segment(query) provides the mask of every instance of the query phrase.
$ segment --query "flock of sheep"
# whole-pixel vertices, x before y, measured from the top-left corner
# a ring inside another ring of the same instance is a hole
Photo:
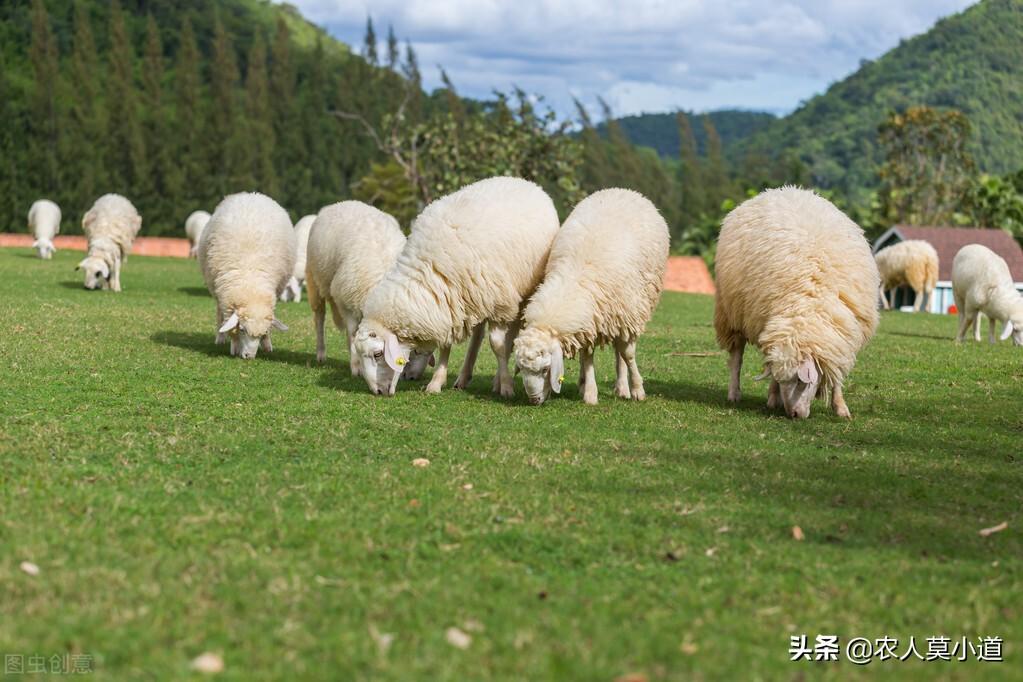
[[[407,239],[393,217],[360,201],[337,202],[293,225],[287,212],[273,199],[255,192],[227,196],[212,214],[196,210],[184,225],[216,307],[216,344],[229,342],[231,354],[247,359],[272,350],[271,331],[288,329],[275,315],[277,300],[299,301],[304,283],[315,322],[317,361],[325,362],[325,316],[329,305],[335,326],[347,334],[350,369],[377,395],[394,395],[399,379],[417,380],[435,364],[426,392],[437,393],[446,385],[450,347],[469,338],[466,357],[453,387],[467,387],[486,331],[499,366],[492,389],[504,397],[514,396],[513,364],[531,403],[539,404],[562,389],[566,358],[580,357],[579,389],[585,403],[597,403],[594,349],[610,344],[616,355],[615,396],[643,401],[645,394],[635,347],[659,300],[669,248],[668,227],[653,203],[630,189],[605,189],[582,200],[561,225],[553,202],[540,186],[519,178],[497,177],[473,183],[428,205],[413,222]],[[738,206],[724,219],[717,250],[714,324],[719,345],[729,352],[729,400],[738,402],[744,346],[755,343],[765,358],[761,379],[771,378],[767,405],[795,418],[807,418],[813,398],[828,396],[836,415],[850,417],[841,386],[879,322],[878,294],[887,308],[886,289],[905,284],[916,290],[918,309],[937,278],[937,253],[924,242],[904,242],[873,255],[861,229],[832,204],[810,190],[788,187],[768,190]],[[974,321],[979,340],[979,312],[991,319],[991,341],[997,320],[1007,323],[1001,338],[1023,345],[1023,298],[1016,292],[1005,261],[981,245],[969,245],[954,260],[953,286],[960,317],[959,340]],[[141,218],[128,199],[111,193],[98,199],[82,220],[89,252],[79,264],[86,288],[121,290],[120,269],[141,226]],[[60,208],[42,199],[31,206],[29,222],[41,258],[51,258],[60,222]]]

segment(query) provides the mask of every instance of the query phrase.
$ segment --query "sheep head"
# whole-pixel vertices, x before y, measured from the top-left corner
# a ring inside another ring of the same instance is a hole
[[[1015,346],[1023,346],[1023,302],[1020,303],[1013,312],[1007,321],[1006,326],[1000,337],[1001,341],[1011,337]]]
[[[52,242],[52,241],[44,239],[39,239],[32,244],[33,248],[37,249],[40,259],[52,259],[53,254],[56,252],[56,248]]]
[[[402,371],[401,378],[405,380],[416,381],[420,379],[424,373],[427,366],[435,366],[434,351],[423,351],[412,348],[408,362]]]
[[[76,269],[84,272],[84,287],[89,290],[96,290],[109,288],[110,268],[105,260],[97,256],[88,256],[80,262]]]
[[[268,306],[257,304],[238,306],[218,330],[219,334],[229,334],[231,339],[231,355],[237,355],[243,359],[254,359],[261,344],[269,351],[270,345],[269,341],[271,329],[285,331],[289,328],[283,323],[276,319],[272,305]]]
[[[365,379],[371,394],[390,396],[394,395],[397,383],[409,361],[412,350],[411,343],[401,341],[394,332],[374,320],[363,320],[356,331],[355,346],[362,369],[362,375]]]
[[[549,397],[551,391],[559,394],[564,376],[564,356],[560,341],[552,332],[531,327],[523,331],[515,340],[515,359],[517,371],[522,375],[524,389],[531,404],[540,405]]]

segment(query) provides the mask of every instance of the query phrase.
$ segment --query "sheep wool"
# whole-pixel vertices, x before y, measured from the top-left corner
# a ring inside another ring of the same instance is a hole
[[[52,201],[45,199],[40,199],[33,203],[28,214],[28,229],[35,239],[33,246],[37,251],[40,258],[45,259],[51,259],[56,249],[53,243],[53,239],[59,232],[61,220],[61,211],[58,205]]]
[[[311,228],[317,216],[313,215],[306,215],[295,224],[296,248],[296,257],[295,266],[291,277],[281,293],[281,301],[301,301],[301,289],[306,280],[307,258],[307,247]]]
[[[505,396],[513,395],[513,382],[507,364],[523,303],[539,285],[559,222],[552,200],[538,185],[520,178],[496,177],[471,184],[430,204],[414,221],[407,241],[394,266],[368,296],[355,342],[372,392],[392,394],[399,370],[414,349],[428,352],[439,345],[440,359],[426,391],[438,393],[446,380],[447,357],[451,346],[472,334],[473,341],[455,387],[463,387],[470,378],[484,323],[490,323],[492,347],[499,360],[496,387]]]
[[[963,247],[954,257],[952,275],[953,294],[958,311],[959,327],[956,339],[960,343],[970,326],[975,323],[978,342],[980,331],[980,312],[989,318],[989,341],[994,344],[996,326],[1000,321],[1006,325],[1000,340],[1004,340],[1011,335],[1016,346],[1023,345],[1023,297],[1016,289],[1006,261],[987,247],[979,244],[971,244]]]
[[[317,358],[320,363],[326,360],[324,323],[327,303],[331,307],[333,319],[338,329],[347,332],[352,375],[359,376],[360,368],[354,347],[355,333],[363,314],[363,307],[370,290],[377,285],[394,264],[406,241],[397,221],[390,215],[360,201],[344,201],[323,208],[315,218],[308,237],[306,283],[317,336]]]
[[[877,268],[862,230],[828,201],[813,192],[793,187],[768,190],[736,207],[723,221],[716,256],[716,292],[714,321],[718,344],[730,353],[731,378],[728,398],[736,402],[740,399],[739,380],[744,344],[755,343],[765,356],[765,377],[772,377],[768,406],[775,407],[780,397],[789,417],[808,417],[811,399],[820,392],[831,392],[833,409],[841,416],[850,416],[842,395],[842,383],[853,367],[858,353],[872,337],[878,323],[876,298],[880,282]]]
[[[201,238],[202,233],[211,216],[206,210],[196,210],[187,217],[185,224],[185,232],[190,244],[190,257],[197,257],[198,244]]]
[[[641,400],[646,396],[635,359],[635,344],[652,315],[661,294],[670,240],[668,226],[654,205],[640,193],[624,189],[606,189],[590,195],[576,206],[558,233],[551,250],[543,282],[532,297],[524,313],[525,328],[515,342],[515,356],[529,399],[535,404],[543,403],[550,391],[560,392],[564,358],[581,354],[581,391],[587,404],[598,402],[593,367],[594,347],[614,344],[618,363],[617,396]]]
[[[216,300],[217,328],[217,343],[223,343],[230,334],[231,354],[247,359],[255,358],[258,348],[271,352],[270,328],[287,329],[274,315],[277,296],[293,272],[295,260],[295,235],[289,216],[273,199],[258,193],[241,193],[228,196],[218,205],[205,229],[199,242],[198,257],[207,287]]]
[[[121,291],[120,270],[141,227],[142,219],[130,201],[118,194],[106,194],[98,199],[83,217],[82,223],[88,246],[87,257],[80,262],[78,268],[85,272],[85,287],[89,289],[109,288],[114,291]]]
[[[939,260],[937,252],[931,244],[922,240],[907,240],[885,248],[874,256],[881,280],[880,295],[885,309],[892,307],[885,292],[904,285],[908,286],[915,292],[914,307],[919,311],[923,309],[926,300],[934,291],[937,281],[939,269]],[[894,291],[892,291],[892,301],[894,301]]]

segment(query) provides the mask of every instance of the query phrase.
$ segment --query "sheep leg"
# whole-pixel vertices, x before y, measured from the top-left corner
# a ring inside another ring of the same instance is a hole
[[[728,393],[728,400],[734,403],[738,403],[741,399],[740,375],[743,362],[743,356],[745,344],[745,339],[740,339],[735,347],[732,348],[729,359],[730,381]]]
[[[780,386],[778,382],[772,379],[769,386],[767,405],[768,409],[776,409],[781,405]]]
[[[882,303],[883,309],[888,310],[890,309],[890,305],[886,295],[885,289],[883,283],[880,288],[880,295]]]
[[[617,352],[627,365],[631,392],[631,399],[641,401],[646,398],[641,375],[636,360],[636,340],[634,339],[627,342],[623,340],[616,341]]]
[[[311,294],[309,300],[313,315],[316,338],[316,357],[318,363],[324,363],[327,358],[325,346],[325,300],[317,296]]]
[[[956,337],[956,343],[962,343],[969,328],[973,320],[971,318],[968,314],[965,305],[960,305],[957,303],[959,323],[959,328]]]
[[[597,384],[595,379],[594,356],[594,350],[590,348],[580,350],[580,361],[585,377],[582,394],[585,404],[595,405],[598,401],[598,393]]]
[[[976,342],[981,342],[981,335],[982,315],[979,311],[975,311],[973,319],[974,323],[974,337]]]
[[[831,405],[837,416],[847,419],[851,419],[851,414],[844,400],[842,389],[841,385],[837,385],[832,389]]]
[[[914,307],[918,313],[923,311],[925,297],[922,290],[915,290]]]
[[[224,322],[224,312],[218,301],[216,312],[216,327],[218,331],[215,338],[215,345],[223,344],[227,339],[227,333],[219,331]]]
[[[508,367],[509,363],[510,351],[514,338],[517,334],[517,325],[513,323],[507,327],[491,326],[490,333],[490,343],[498,364],[497,373],[495,377],[494,387],[502,397],[509,398],[514,397],[514,388],[513,379]]]
[[[616,376],[615,393],[616,397],[627,399],[630,397],[630,390],[628,380],[628,364],[619,347],[620,340],[616,340],[615,346],[616,366]]]
[[[343,315],[343,319],[345,326],[349,354],[350,368],[350,372],[353,377],[357,377],[361,376],[361,368],[355,344],[355,340],[358,327],[361,321],[354,313],[346,310]]]
[[[996,320],[993,318],[989,318],[989,344],[996,344]]]
[[[470,383],[485,329],[484,330],[485,323],[479,323],[473,330],[467,350],[466,356],[459,374],[453,386],[456,389],[462,389],[467,388]]]
[[[121,260],[115,257],[112,269],[111,269],[109,285],[112,290],[116,292],[121,292],[122,290],[119,275],[120,277],[120,270]]]
[[[441,346],[439,349],[438,357],[435,369],[430,381],[424,390],[428,393],[433,394],[440,393],[446,382],[447,368],[451,346]]]

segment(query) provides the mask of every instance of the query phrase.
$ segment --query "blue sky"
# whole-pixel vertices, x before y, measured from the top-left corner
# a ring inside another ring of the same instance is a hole
[[[462,95],[486,98],[494,88],[507,91],[514,85],[541,96],[561,114],[570,114],[574,95],[594,110],[598,94],[608,100],[617,115],[684,109],[703,111],[724,108],[758,109],[784,114],[856,69],[861,60],[878,57],[904,39],[923,32],[939,19],[973,4],[970,0],[639,0],[628,1],[582,0],[290,0],[303,14],[341,40],[361,48],[367,15],[372,16],[381,40],[391,24],[399,38],[413,41],[428,89],[439,85],[438,65],[443,65]]]

